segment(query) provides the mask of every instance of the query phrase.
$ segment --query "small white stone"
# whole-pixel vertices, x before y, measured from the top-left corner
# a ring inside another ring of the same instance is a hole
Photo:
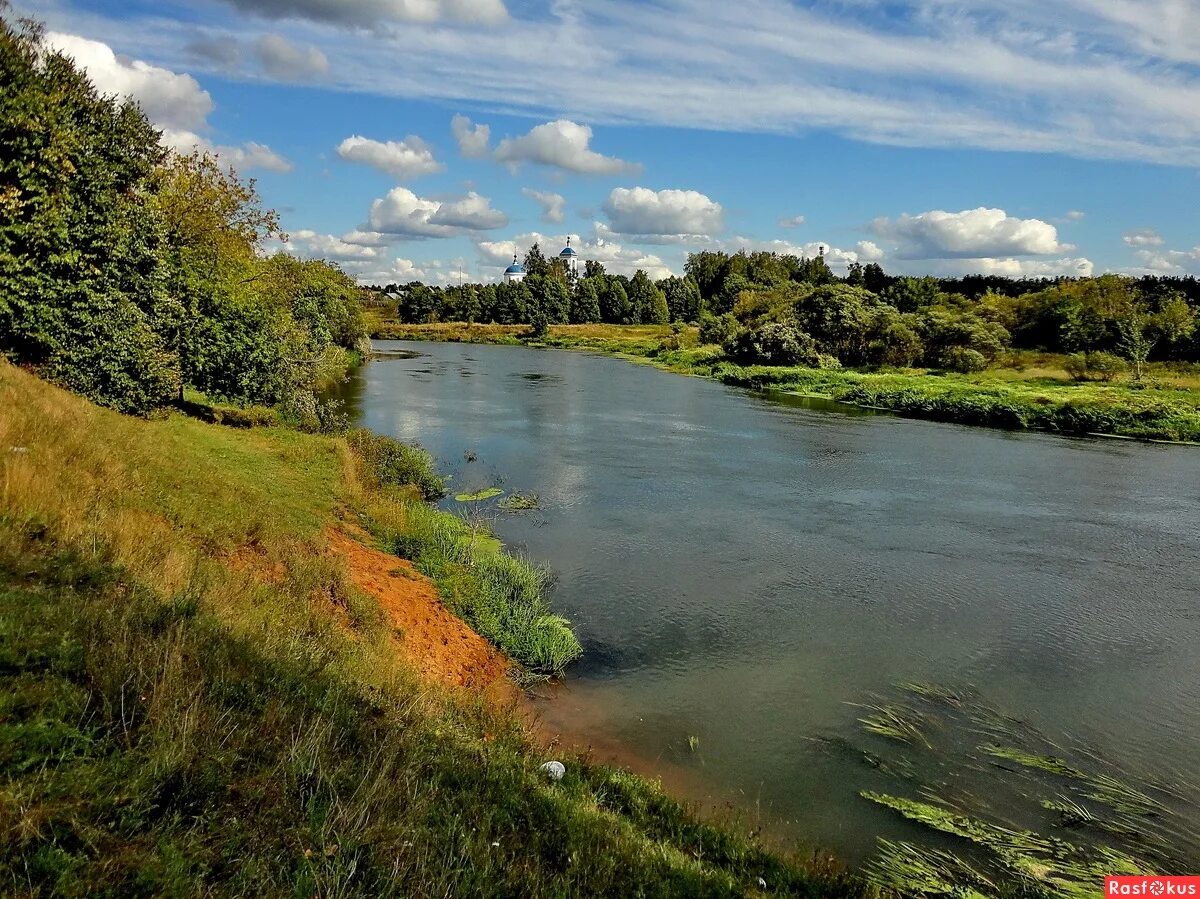
[[[562,779],[566,771],[565,767],[560,761],[547,761],[540,766],[540,770],[546,774],[552,781],[558,781]]]

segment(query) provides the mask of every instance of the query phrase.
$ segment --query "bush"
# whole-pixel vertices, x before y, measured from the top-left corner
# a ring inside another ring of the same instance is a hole
[[[703,345],[711,344],[723,345],[739,333],[740,327],[734,315],[727,313],[718,317],[706,311],[700,316],[699,331],[699,342]]]
[[[1100,351],[1089,351],[1091,352],[1071,354],[1064,363],[1064,368],[1075,381],[1098,381],[1110,382],[1120,373],[1125,370],[1126,364],[1124,360],[1113,354]]]
[[[345,438],[355,456],[361,461],[369,477],[381,486],[411,486],[416,488],[425,500],[436,500],[445,495],[445,481],[436,472],[433,457],[421,447],[404,443],[387,436],[377,434],[367,429],[360,428],[350,431]]]
[[[811,336],[799,329],[794,321],[769,322],[739,334],[726,344],[726,354],[744,364],[757,364],[781,366],[794,366],[799,365],[811,367],[818,365],[819,357],[816,344]]]
[[[983,353],[967,347],[953,346],[942,351],[939,361],[942,369],[959,373],[970,373],[981,372],[987,368],[988,362]]]

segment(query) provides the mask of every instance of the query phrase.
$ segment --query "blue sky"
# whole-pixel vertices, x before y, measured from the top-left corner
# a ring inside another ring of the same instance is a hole
[[[852,260],[880,262],[888,272],[950,274],[1200,273],[1200,0],[814,0],[806,3],[783,0],[590,0],[42,0],[17,6],[48,23],[52,44],[75,58],[104,90],[134,96],[177,148],[206,147],[257,179],[264,200],[282,214],[291,252],[334,259],[363,281],[495,279],[508,259],[537,239],[555,252],[569,233],[584,257],[600,259],[613,271],[679,272],[690,249],[743,247],[812,254],[823,245],[836,268]]]

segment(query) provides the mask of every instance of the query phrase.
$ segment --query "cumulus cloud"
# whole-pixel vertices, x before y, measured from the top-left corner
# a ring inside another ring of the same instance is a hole
[[[381,142],[358,135],[354,135],[343,140],[337,149],[338,155],[345,160],[370,166],[400,179],[405,180],[442,171],[445,167],[436,160],[432,148],[418,136],[410,136],[401,141]]]
[[[396,186],[384,197],[373,201],[368,217],[369,227],[373,231],[408,239],[441,238],[453,237],[465,232],[495,229],[507,225],[507,216],[491,207],[489,199],[472,192],[456,200],[443,201],[421,198],[406,188]]]
[[[993,275],[1014,278],[1067,277],[1091,277],[1095,267],[1091,260],[1081,257],[1066,257],[1055,259],[988,258],[941,260],[935,261],[932,267],[924,266],[918,274],[931,274],[948,276],[967,275]]]
[[[783,217],[778,220],[778,226],[785,229],[791,229],[799,227],[805,223],[806,219],[805,215],[797,215],[789,217]]]
[[[1126,245],[1133,247],[1155,247],[1163,245],[1164,240],[1157,232],[1152,229],[1140,229],[1124,233],[1123,238]]]
[[[1154,250],[1140,249],[1135,253],[1143,265],[1137,273],[1178,275],[1192,273],[1200,273],[1200,244],[1189,251],[1171,250]]]
[[[389,22],[433,23],[442,20],[471,24],[495,24],[503,21],[509,16],[502,0],[226,0],[232,5],[246,12],[273,19],[304,19],[350,27],[370,27]]]
[[[192,76],[116,55],[107,44],[70,34],[50,32],[45,36],[49,45],[75,61],[102,92],[130,97],[138,102],[148,117],[161,127],[185,131],[204,127],[214,104],[211,97]]]
[[[480,158],[487,155],[490,133],[490,126],[483,124],[473,126],[471,120],[464,115],[458,114],[453,117],[451,124],[452,132],[455,138],[462,156],[469,158]]]
[[[329,72],[328,60],[322,51],[315,46],[295,44],[278,34],[268,34],[261,37],[255,45],[255,53],[264,71],[272,77],[281,80],[308,80],[322,77]]]
[[[932,259],[993,257],[1054,254],[1072,250],[1072,246],[1059,243],[1056,227],[1040,219],[1022,219],[1010,216],[1002,209],[980,207],[976,209],[953,212],[937,210],[914,215],[904,214],[895,219],[880,217],[870,223],[869,229],[875,236],[898,242],[897,259]]]
[[[238,146],[216,144],[199,132],[207,127],[207,117],[214,107],[211,97],[192,76],[117,55],[107,44],[68,34],[50,32],[45,36],[49,46],[75,60],[101,92],[129,97],[138,102],[149,119],[163,131],[163,143],[179,152],[190,152],[195,149],[212,152],[236,169],[265,169],[278,172],[290,171],[291,163],[263,143],[251,142]]]
[[[602,207],[613,233],[632,236],[643,242],[661,242],[665,239],[679,239],[690,240],[708,238],[720,232],[723,227],[723,210],[720,204],[698,191],[669,189],[655,191],[644,187],[614,188]]]
[[[507,164],[514,169],[524,162],[557,168],[569,172],[588,174],[616,174],[641,170],[638,165],[613,157],[605,156],[590,149],[589,145],[593,135],[592,129],[586,125],[562,119],[535,126],[528,134],[515,138],[506,138],[499,143],[493,156],[496,160]]]
[[[562,223],[565,218],[565,207],[566,201],[564,197],[558,193],[537,191],[529,188],[522,189],[523,195],[532,199],[542,207],[542,221],[549,223]]]
[[[384,252],[380,248],[352,242],[332,235],[319,233],[311,230],[304,229],[291,232],[287,250],[305,258],[320,258],[340,262],[372,261],[380,258]]]

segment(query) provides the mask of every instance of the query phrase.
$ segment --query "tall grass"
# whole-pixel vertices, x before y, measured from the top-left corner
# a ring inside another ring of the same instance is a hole
[[[437,583],[449,608],[531,673],[540,676],[558,676],[583,650],[566,619],[552,612],[545,593],[549,578],[547,571],[503,552],[494,539],[453,514],[429,507],[398,492],[387,501],[377,500],[366,507],[366,524],[393,553],[411,560]]]
[[[426,683],[405,663],[373,606],[349,587],[338,561],[322,553],[321,533],[363,489],[344,441],[274,429],[234,430],[176,416],[162,421],[134,420],[91,406],[0,362],[0,896],[108,896],[741,896],[764,878],[766,895],[854,896],[864,889],[853,880],[765,850],[741,830],[703,824],[649,782],[562,753],[568,776],[553,784],[537,768],[545,758],[512,712]],[[417,495],[394,489],[376,500],[397,515],[434,516]],[[446,526],[428,524],[426,534],[443,534],[449,552],[459,551]],[[506,562],[482,563],[481,572],[500,571]],[[517,579],[511,572],[494,575],[501,585]]]

